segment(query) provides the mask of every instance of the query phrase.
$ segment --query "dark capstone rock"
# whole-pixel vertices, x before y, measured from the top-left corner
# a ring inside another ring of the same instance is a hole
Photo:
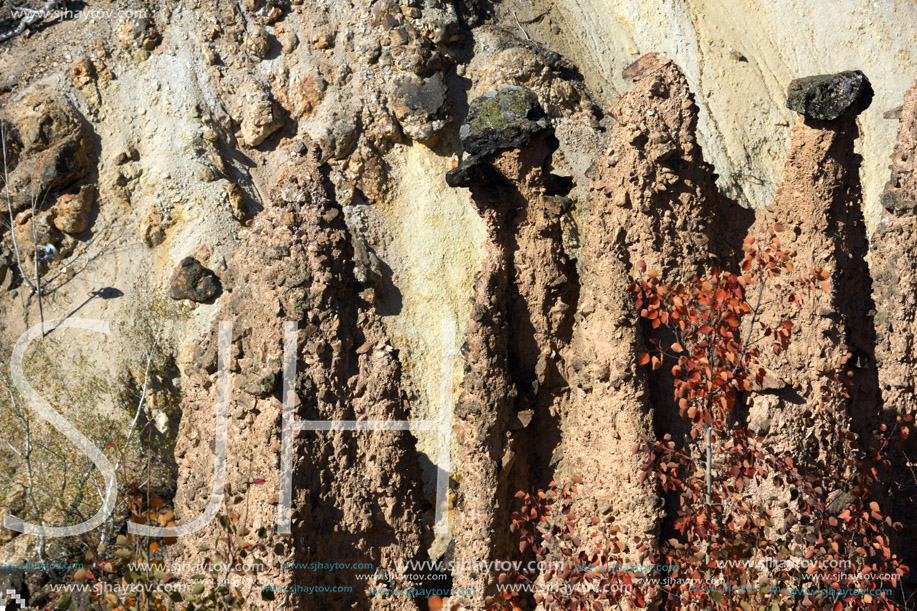
[[[181,262],[172,277],[170,284],[170,298],[177,300],[191,300],[197,302],[205,302],[217,296],[221,291],[219,280],[213,271],[206,268],[197,260],[191,257],[186,257]]]
[[[460,134],[464,152],[474,156],[489,155],[499,150],[524,147],[531,140],[533,135],[546,131],[549,127],[549,122],[533,91],[517,86],[505,86],[499,91],[490,91],[471,102],[468,118],[461,128]]]
[[[539,103],[536,94],[528,89],[516,86],[504,86],[500,91],[492,90],[471,102],[467,119],[460,129],[460,136],[464,152],[471,155],[457,167],[447,173],[446,180],[450,186],[455,187],[493,179],[494,171],[486,159],[498,151],[525,147],[535,138],[551,131],[551,124]]]
[[[873,90],[867,77],[860,71],[856,70],[827,75],[816,75],[793,80],[788,87],[787,107],[796,112],[818,120],[834,120],[844,116],[855,116],[869,107],[873,97]]]
[[[449,187],[469,187],[475,184],[490,184],[494,185],[506,182],[505,177],[485,159],[481,157],[475,156],[467,159],[446,174],[446,182]]]

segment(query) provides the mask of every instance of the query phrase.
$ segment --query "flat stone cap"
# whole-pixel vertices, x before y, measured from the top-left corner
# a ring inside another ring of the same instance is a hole
[[[504,86],[498,91],[492,89],[470,103],[467,121],[460,128],[460,135],[464,151],[470,155],[479,156],[490,155],[499,150],[518,148],[527,145],[534,135],[549,130],[550,123],[539,103],[536,94],[531,90],[517,86]]]
[[[798,113],[818,120],[831,121],[844,117],[856,116],[870,106],[873,96],[873,90],[869,81],[863,72],[856,70],[833,74],[809,76],[793,80],[788,87],[787,107]]]
[[[490,164],[491,156],[500,151],[525,147],[537,137],[550,133],[553,128],[534,92],[519,86],[507,85],[498,90],[490,90],[470,103],[468,116],[459,133],[463,150],[468,156],[461,163],[446,174],[446,183],[452,187],[469,187],[473,184],[491,182],[498,179],[499,173]]]

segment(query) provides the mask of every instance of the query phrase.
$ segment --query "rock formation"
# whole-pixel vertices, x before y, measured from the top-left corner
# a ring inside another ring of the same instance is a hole
[[[77,110],[68,102],[46,92],[36,92],[24,97],[8,108],[1,119],[6,143],[6,169],[9,174],[9,185],[14,214],[29,206],[33,197],[41,199],[47,192],[62,190],[91,171],[93,162],[92,156],[95,148],[89,127]]]
[[[592,199],[608,198],[609,230],[608,243],[629,273],[641,259],[652,269],[673,280],[686,279],[702,271],[722,250],[723,233],[735,212],[727,207],[715,186],[713,168],[704,161],[697,140],[697,109],[683,73],[662,54],[649,54],[624,71],[636,82],[634,88],[614,102],[610,114],[618,121],[600,159],[593,168]]]
[[[472,316],[464,346],[466,375],[456,412],[460,419],[457,429],[463,475],[460,486],[455,554],[460,558],[496,559],[512,550],[513,544],[506,536],[509,527],[507,509],[516,490],[529,484],[528,470],[534,465],[548,466],[551,432],[538,436],[540,448],[533,447],[533,430],[543,431],[552,417],[553,394],[566,383],[560,378],[560,350],[569,337],[576,289],[576,271],[563,249],[560,218],[569,202],[557,192],[550,173],[550,160],[557,143],[537,96],[531,91],[514,85],[488,92],[471,103],[468,118],[460,130],[464,150],[471,155],[446,177],[452,186],[469,186],[474,204],[488,228],[488,256],[476,279]],[[455,574],[455,587],[485,591],[495,582],[493,573]]]
[[[377,316],[360,297],[353,273],[353,252],[340,208],[326,192],[317,162],[318,150],[312,146],[278,184],[270,203],[236,253],[227,273],[227,295],[215,320],[232,322],[232,387],[227,453],[228,485],[244,498],[244,519],[251,530],[268,529],[267,573],[257,575],[262,583],[283,586],[317,578],[325,585],[364,585],[350,594],[307,597],[292,591],[276,598],[275,608],[309,609],[320,603],[326,609],[415,609],[409,597],[390,600],[369,597],[368,588],[378,584],[375,579],[357,581],[351,571],[308,571],[309,562],[369,563],[395,576],[396,562],[422,558],[420,479],[413,439],[404,431],[304,431],[294,434],[292,473],[292,526],[295,536],[287,540],[276,534],[281,472],[283,358],[285,323],[296,322],[295,420],[405,420],[407,415],[400,388],[400,365]],[[217,323],[198,345],[186,389],[177,455],[180,471],[176,516],[184,522],[199,515],[210,496],[212,471],[218,356]],[[202,531],[181,539],[189,558],[204,558],[196,544],[213,540],[219,530],[215,522]],[[417,585],[394,579],[393,587]],[[282,563],[293,563],[302,568],[282,569]]]
[[[767,410],[770,434],[785,437],[786,443],[795,444],[804,425],[798,419],[805,410],[817,408],[821,401],[821,389],[840,368],[842,355],[849,350],[854,355],[856,395],[850,403],[851,415],[862,427],[878,413],[870,277],[866,259],[868,244],[862,209],[862,195],[859,172],[860,158],[853,148],[859,132],[855,119],[872,98],[869,83],[860,75],[840,74],[800,79],[791,86],[791,95],[807,101],[800,107],[805,112],[797,121],[784,175],[773,204],[761,212],[751,234],[760,236],[766,225],[779,224],[785,229],[777,234],[798,274],[806,274],[815,268],[824,269],[828,291],[817,290],[809,294],[801,294],[798,308],[780,300],[789,293],[788,278],[773,280],[762,295],[762,320],[775,324],[778,318],[787,318],[795,325],[789,350],[778,357],[766,353],[763,363],[786,387],[774,392],[782,398],[778,404],[765,396],[753,398],[753,411]],[[847,82],[853,78],[852,88],[833,97],[823,91]],[[819,119],[826,116],[836,116],[833,120]]]
[[[262,540],[267,568],[244,588],[252,603],[264,609],[427,609],[427,597],[372,593],[372,589],[463,588],[444,608],[481,610],[499,574],[474,563],[523,558],[509,526],[517,492],[583,477],[579,513],[616,516],[628,536],[658,536],[667,529],[666,499],[640,477],[633,445],[684,425],[673,402],[671,374],[637,365],[650,340],[666,338],[639,319],[628,287],[643,262],[670,283],[739,264],[742,240],[775,224],[798,272],[825,269],[828,291],[812,293],[792,312],[793,343],[779,358],[765,354],[766,385],[740,397],[737,417],[793,453],[815,435],[802,421],[848,348],[854,354],[854,393],[843,413],[863,432],[886,412],[907,413],[917,409],[917,270],[917,83],[902,106],[890,181],[880,197],[870,193],[891,126],[902,70],[913,80],[917,44],[902,38],[855,40],[873,50],[848,72],[809,76],[810,50],[782,44],[782,33],[732,23],[734,13],[773,24],[761,2],[673,6],[662,18],[639,3],[574,0],[493,3],[488,0],[344,0],[337,2],[196,0],[174,7],[146,1],[105,20],[35,18],[28,31],[4,38],[13,15],[0,14],[0,122],[5,139],[4,203],[0,207],[0,346],[6,355],[24,329],[53,316],[83,316],[129,327],[137,310],[161,296],[182,315],[161,322],[175,367],[159,377],[181,406],[173,432],[178,478],[165,501],[183,525],[201,515],[214,491],[220,324],[231,322],[225,512]],[[179,563],[205,560],[221,527],[217,518],[156,556]],[[32,537],[0,533],[0,560],[29,561],[38,554]],[[132,340],[119,336],[114,347],[84,346],[101,368],[119,371]],[[348,592],[260,596],[258,585],[348,587]],[[884,503],[893,519],[913,524],[911,490],[905,486]],[[292,477],[291,537],[276,531],[282,483]],[[292,465],[284,472],[284,402],[310,430],[291,431]],[[455,560],[454,572],[440,566],[406,577],[399,562]],[[433,490],[443,465],[441,434],[452,453],[446,499]],[[769,283],[760,316],[776,322],[780,289]],[[295,378],[285,395],[285,337],[290,324]],[[373,565],[369,571],[305,570],[311,562]],[[437,400],[455,422],[428,436]],[[833,41],[807,14],[791,25]],[[436,502],[449,517],[449,531],[432,529]],[[1,511],[25,511],[21,494],[0,500]],[[321,430],[329,420],[348,423],[353,430]],[[907,476],[906,465],[896,464],[886,479]],[[98,408],[124,418],[115,404]],[[0,444],[0,461],[15,460]]]
[[[913,313],[917,306],[915,289],[917,262],[914,258],[915,249],[910,246],[917,228],[917,157],[914,152],[917,147],[917,83],[907,95],[901,115],[898,136],[892,160],[892,176],[882,197],[885,212],[872,239],[872,276],[874,280],[875,320],[877,339],[876,351],[883,404],[886,409],[904,412],[913,407],[913,400],[917,387],[917,331]]]
[[[894,415],[913,414],[917,393],[917,321],[914,314],[917,304],[917,232],[917,86],[916,82],[906,96],[901,114],[899,130],[891,165],[892,174],[882,198],[885,211],[873,236],[871,249],[876,347],[875,353],[882,409]],[[913,453],[914,435],[904,457],[899,456],[887,474],[891,510],[904,525],[898,536],[902,549],[909,550],[909,535],[917,525],[917,513],[914,509],[917,498],[917,480],[900,476]],[[913,565],[915,553],[911,551],[908,558]]]

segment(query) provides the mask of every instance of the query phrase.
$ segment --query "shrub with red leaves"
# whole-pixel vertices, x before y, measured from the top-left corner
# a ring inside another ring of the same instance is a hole
[[[742,394],[760,388],[766,372],[760,362],[762,344],[778,355],[789,347],[794,326],[789,319],[768,325],[761,316],[765,306],[793,307],[819,288],[828,292],[828,274],[819,268],[797,275],[777,235],[783,228],[769,227],[763,240],[746,239],[740,275],[712,269],[709,275],[671,286],[640,262],[643,278],[628,287],[636,296],[636,309],[649,326],[651,351],[637,356],[640,366],[671,367],[675,404],[691,424],[690,434],[680,441],[668,434],[633,448],[647,455],[639,481],[651,481],[675,508],[667,524],[668,538],[636,536],[630,549],[611,518],[582,518],[571,511],[579,482],[530,494],[518,493],[523,508],[513,515],[513,530],[520,534],[520,550],[547,564],[546,570],[501,573],[499,596],[487,598],[490,609],[519,609],[530,591],[545,609],[629,609],[657,605],[666,609],[741,610],[826,609],[888,609],[909,608],[899,580],[909,570],[890,549],[889,530],[901,527],[883,514],[879,502],[878,475],[909,434],[912,414],[879,426],[866,445],[847,427],[844,405],[850,398],[851,373],[847,356],[841,358],[834,379],[821,388],[821,409],[802,414],[806,428],[823,432],[822,438],[810,435],[796,454],[777,451],[771,443],[734,420],[733,411]],[[606,570],[634,559],[657,569],[640,573]]]

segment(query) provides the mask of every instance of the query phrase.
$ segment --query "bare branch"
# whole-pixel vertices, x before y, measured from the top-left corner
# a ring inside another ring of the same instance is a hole
[[[54,10],[60,6],[63,0],[48,0],[41,9],[32,9],[25,7],[19,7],[14,5],[10,5],[11,11],[14,17],[20,16],[20,20],[17,26],[8,32],[0,34],[0,42],[10,39],[22,33],[25,29],[34,25],[40,22]]]
[[[163,329],[160,327],[155,337],[154,341],[147,354],[146,364],[142,389],[138,404],[127,435],[120,449],[118,459],[114,467],[115,473],[119,470],[123,461],[127,447],[134,433],[145,403],[148,390],[150,375],[155,354],[159,344]],[[108,525],[103,531],[100,542],[103,545],[105,545],[111,533],[111,528],[113,524],[113,518],[110,518]]]
[[[3,155],[4,188],[9,218],[9,228],[20,275],[35,293],[36,288],[28,278],[24,271],[17,238],[13,226],[13,212],[9,187],[7,148],[6,133],[4,125],[0,121],[0,145],[2,145]]]

